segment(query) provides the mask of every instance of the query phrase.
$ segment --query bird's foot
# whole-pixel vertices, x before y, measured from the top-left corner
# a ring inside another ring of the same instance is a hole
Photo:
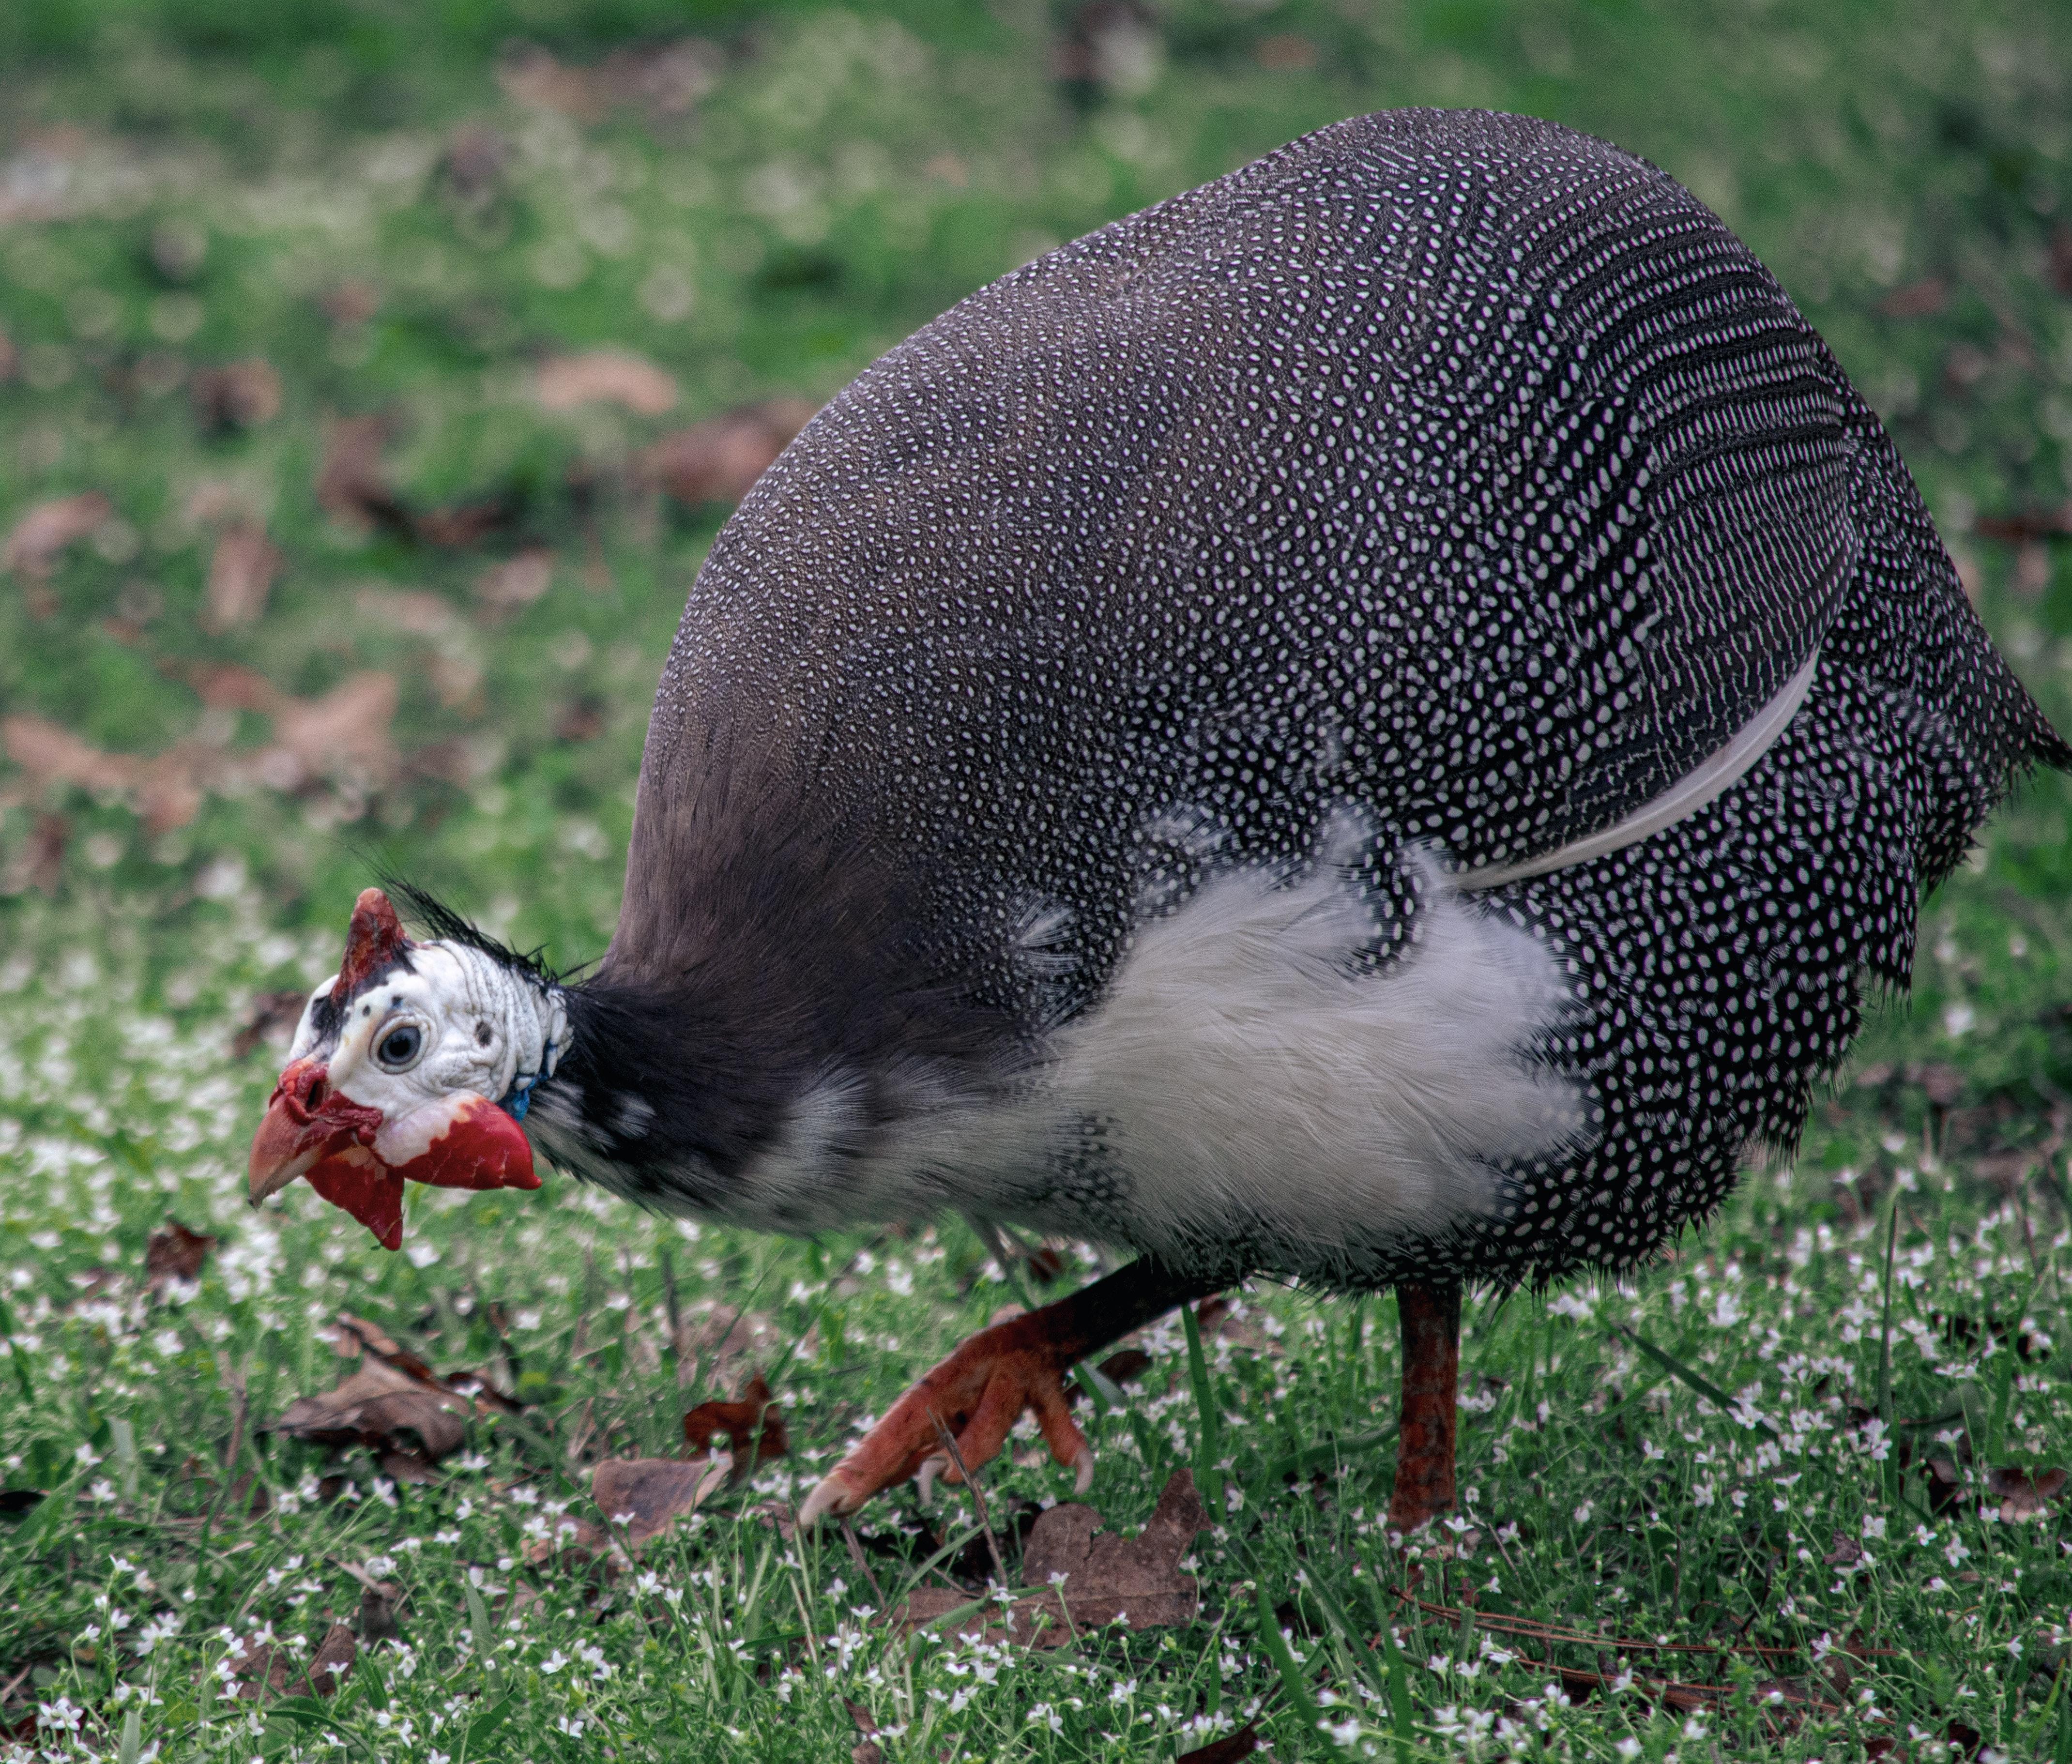
[[[1064,1374],[1087,1347],[1076,1330],[1063,1325],[1063,1306],[1053,1305],[998,1323],[971,1337],[907,1392],[871,1432],[813,1491],[800,1511],[800,1523],[811,1526],[824,1515],[845,1517],[881,1491],[918,1475],[924,1499],[935,1476],[952,1482],[963,1481],[958,1466],[973,1470],[997,1456],[1022,1412],[1033,1412],[1058,1463],[1075,1471],[1078,1493],[1090,1487],[1095,1463],[1092,1449],[1070,1415],[1063,1383]],[[954,1457],[944,1446],[945,1434],[956,1445]]]

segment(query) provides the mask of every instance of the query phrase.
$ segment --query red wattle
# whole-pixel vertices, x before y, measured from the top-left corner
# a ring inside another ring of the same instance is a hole
[[[325,1200],[343,1209],[369,1229],[382,1246],[392,1251],[400,1249],[403,1235],[403,1175],[377,1161],[371,1153],[356,1146],[321,1161],[306,1174],[310,1185]]]
[[[532,1190],[541,1185],[534,1169],[532,1148],[518,1122],[499,1105],[483,1097],[461,1103],[447,1129],[418,1157],[396,1167],[398,1175],[425,1184],[480,1190],[506,1187]]]

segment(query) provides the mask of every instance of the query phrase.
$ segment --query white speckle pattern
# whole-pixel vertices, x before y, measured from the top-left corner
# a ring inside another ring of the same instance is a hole
[[[614,1184],[652,1200],[801,1224],[841,1210],[845,1162],[813,1134],[816,1191],[774,1214],[752,1189],[758,1159],[833,1072],[857,1106],[843,1117],[860,1168],[903,1131],[896,1093],[1009,1095],[1100,1023],[1140,954],[1238,871],[1303,882],[1331,818],[1350,807],[1371,834],[1346,885],[1373,926],[1356,964],[1382,989],[1417,974],[1422,942],[1477,924],[1531,944],[1564,989],[1561,1014],[1519,1014],[1544,1081],[1521,1088],[1586,1100],[1568,1149],[1455,1122],[1491,1174],[1485,1204],[1424,1212],[1380,1199],[1317,1255],[1205,1178],[1194,1230],[1137,1236],[1343,1285],[1455,1273],[1503,1283],[1635,1261],[1725,1195],[1751,1139],[1790,1140],[1857,1030],[1862,977],[1906,981],[1919,893],[1947,872],[2016,771],[2068,755],[1986,640],[1892,443],[1777,283],[1704,206],[1645,162],[1550,124],[1488,114],[1403,111],[1350,121],[1073,244],[973,295],[870,368],[816,418],[738,509],[693,590],[651,724],[621,926],[597,981],[570,993],[579,1056],[586,1007],[627,1047],[664,1005],[698,1025],[711,1108],[759,1084],[787,1098],[732,1111],[730,1137],[664,1121]],[[1783,734],[1746,775],[1685,820],[1605,857],[1445,907],[1418,854],[1472,868],[1519,862],[1608,828],[1682,778],[1753,718],[1818,649],[1813,686]],[[1167,1222],[1188,1215],[1184,1170],[1133,1170],[1120,1137],[1110,1153],[1054,1160],[988,1206],[1114,1225],[1147,1181]],[[1359,1146],[1256,1148],[1256,1190],[1324,1190]],[[848,1195],[859,1217],[894,1191],[874,1178]]]

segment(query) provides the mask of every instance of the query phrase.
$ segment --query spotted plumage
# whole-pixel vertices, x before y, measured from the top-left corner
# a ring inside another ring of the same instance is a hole
[[[1545,122],[1415,110],[1350,121],[1079,241],[979,291],[867,370],[817,417],[739,508],[693,588],[650,725],[620,923],[596,973],[566,988],[514,964],[565,1014],[565,1037],[528,1092],[524,1131],[561,1167],[645,1204],[792,1231],[954,1211],[1134,1246],[1201,1280],[1256,1268],[1344,1287],[1467,1278],[1501,1285],[1637,1261],[1726,1194],[1754,1141],[1790,1141],[1858,1030],[1865,985],[1906,985],[1918,905],[2021,767],[2071,759],[1988,644],[1889,438],[1776,282],[1704,207],[1644,161]]]

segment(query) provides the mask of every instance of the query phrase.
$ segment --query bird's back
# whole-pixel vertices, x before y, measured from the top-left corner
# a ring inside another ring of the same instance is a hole
[[[624,912],[606,971],[661,984],[725,960],[753,965],[810,1039],[1036,1046],[1101,1008],[1130,949],[1233,868],[1306,864],[1352,812],[1377,964],[1399,955],[1441,870],[1518,863],[1604,829],[1671,787],[1746,725],[1819,651],[1819,677],[1791,737],[1823,731],[1817,762],[1785,742],[1704,815],[1635,849],[1688,877],[1670,885],[1630,853],[1499,891],[1498,908],[1586,981],[1557,1034],[1551,1015],[1526,1036],[1589,1097],[1589,1124],[1562,1143],[1618,1144],[1605,1063],[1630,1053],[1634,1010],[1597,1044],[1587,976],[1674,897],[1739,872],[1735,838],[1766,802],[1772,842],[1852,876],[1863,923],[1827,966],[1906,975],[1916,891],[1948,870],[2015,768],[2065,753],[1984,639],[1890,442],[1772,278],[1705,208],[1643,161],[1550,124],[1486,114],[1410,111],[1346,122],[1048,256],[970,297],[865,372],[819,416],[742,505],[693,588],[651,726]],[[1782,1127],[1855,1030],[1852,1004],[1774,1072],[1688,1099],[1671,1165],[1731,1166],[1718,1145]],[[1489,1264],[1533,1182],[1508,1182],[1496,1211],[1416,1238]],[[1703,940],[1741,936],[1780,884],[1741,880],[1708,907]],[[1618,1188],[1604,1150],[1546,1159],[1545,1194]],[[1709,1174],[1658,1208],[1650,1241],[1720,1186]],[[1547,1231],[1519,1231],[1524,1266],[1556,1267]],[[1622,1156],[1663,1186],[1656,1152]]]

